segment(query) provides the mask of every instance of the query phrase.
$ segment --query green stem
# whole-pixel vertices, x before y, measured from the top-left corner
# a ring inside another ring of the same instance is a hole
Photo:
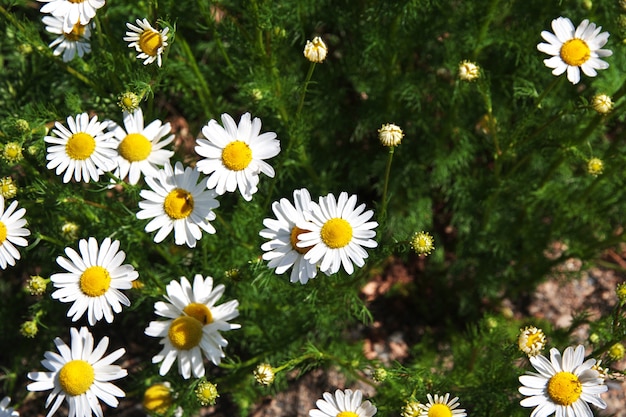
[[[390,173],[395,147],[391,146],[389,149],[387,162],[385,172],[384,184],[381,205],[382,206],[381,211],[381,217],[380,215],[381,221],[385,219],[388,200],[387,199],[388,186],[390,177]]]
[[[316,64],[315,62],[311,62],[303,87],[302,93],[300,99],[297,109],[295,119],[298,120],[302,110],[308,86],[312,77]]]
[[[561,76],[553,79],[553,80],[540,95],[535,101],[534,106],[536,108],[540,108],[541,103],[548,93],[554,89],[556,85],[560,83],[562,79],[566,78]]]
[[[206,118],[210,118],[218,113],[208,85],[204,77],[200,71],[197,61],[190,48],[188,43],[181,35],[177,35],[177,42],[181,47],[183,55],[196,77],[197,83],[191,84],[192,88],[195,87],[204,110]]]
[[[479,54],[483,48],[483,42],[487,35],[489,27],[498,13],[501,13],[501,9],[499,7],[499,0],[492,0],[490,4],[488,9],[487,16],[480,29],[478,37],[476,43],[476,47],[473,53],[473,59],[477,60]]]

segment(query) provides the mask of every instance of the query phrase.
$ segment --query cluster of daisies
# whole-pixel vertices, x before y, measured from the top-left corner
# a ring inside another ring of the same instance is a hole
[[[90,39],[94,25],[92,21],[98,10],[105,6],[105,0],[37,0],[43,4],[40,11],[46,14],[42,19],[46,30],[57,37],[49,45],[55,56],[61,55],[64,62],[69,62],[77,55],[81,58],[86,54],[91,52],[91,46]],[[136,19],[136,24],[126,23],[128,30],[123,40],[129,42],[128,46],[136,50],[138,59],[143,59],[144,66],[157,61],[158,66],[162,66],[162,55],[167,45],[169,27],[159,31],[153,28],[147,19]]]

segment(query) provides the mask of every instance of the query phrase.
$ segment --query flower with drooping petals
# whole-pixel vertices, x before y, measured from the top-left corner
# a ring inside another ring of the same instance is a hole
[[[11,266],[15,265],[15,261],[20,259],[20,253],[15,246],[27,246],[28,243],[25,237],[30,235],[30,231],[24,227],[28,222],[23,218],[26,211],[23,207],[17,210],[18,202],[14,201],[5,209],[5,202],[4,197],[0,195],[0,269],[6,269],[7,265]]]
[[[344,391],[340,390],[336,390],[334,395],[328,392],[323,393],[323,398],[316,401],[317,409],[313,409],[309,411],[309,417],[371,417],[376,414],[377,408],[368,401],[362,401],[363,393],[359,390],[354,390],[347,389]]]
[[[159,67],[162,65],[162,55],[164,50],[168,45],[167,41],[168,37],[169,27],[167,27],[161,31],[154,29],[145,17],[144,20],[136,19],[137,26],[127,22],[126,25],[130,30],[126,32],[126,35],[123,39],[129,43],[128,47],[135,47],[138,59],[144,59],[143,65],[148,65],[156,60]]]

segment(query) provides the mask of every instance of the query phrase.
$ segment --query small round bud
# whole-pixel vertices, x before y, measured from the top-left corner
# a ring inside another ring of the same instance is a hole
[[[600,114],[608,114],[612,110],[613,106],[613,102],[610,96],[603,94],[596,94],[592,99],[592,106],[594,110]]]
[[[0,193],[5,199],[9,199],[15,197],[18,191],[17,187],[15,183],[11,177],[5,177],[0,179]]]
[[[594,344],[598,343],[600,340],[600,338],[598,334],[596,333],[591,333],[589,337],[589,341]]]
[[[38,327],[36,322],[34,321],[26,321],[21,325],[20,329],[20,333],[25,337],[30,338],[34,338],[38,332]]]
[[[603,161],[598,158],[592,158],[588,161],[587,165],[587,169],[589,174],[593,176],[597,176],[603,173],[604,164]]]
[[[30,132],[31,130],[29,123],[26,120],[22,119],[17,119],[15,122],[15,127],[18,133],[22,135],[23,135]]]
[[[463,60],[459,65],[458,74],[460,80],[465,81],[472,82],[479,78],[480,74],[480,68],[474,63],[467,60]]]
[[[219,396],[216,385],[208,381],[204,380],[198,384],[195,390],[196,396],[198,400],[202,406],[213,405],[215,404],[216,400]]]
[[[2,156],[7,162],[12,163],[17,163],[23,159],[22,148],[21,144],[14,142],[9,142],[5,144],[2,150]]]
[[[134,112],[139,106],[140,99],[135,93],[128,91],[121,94],[118,98],[118,105],[121,109],[130,113]]]
[[[77,239],[79,230],[80,229],[78,225],[72,222],[67,222],[62,225],[61,232],[64,238],[69,241],[73,241]]]
[[[616,343],[610,347],[607,353],[609,358],[613,361],[618,361],[624,358],[626,351],[626,349],[623,344],[619,343]]]
[[[427,232],[422,231],[420,232],[416,232],[413,236],[410,243],[411,246],[415,252],[421,255],[429,255],[434,249],[434,238]]]
[[[36,295],[41,295],[45,293],[47,286],[48,280],[40,276],[31,276],[27,283],[27,289],[31,295],[35,296]]]
[[[400,144],[404,136],[404,134],[401,128],[394,124],[385,124],[378,130],[379,138],[380,142],[385,146],[389,147],[396,146]]]
[[[253,372],[255,378],[258,383],[262,385],[269,385],[273,382],[275,377],[275,373],[271,365],[267,364],[260,364]]]
[[[377,382],[383,382],[387,379],[388,375],[388,372],[383,368],[376,368],[372,376],[373,380]]]
[[[323,62],[327,55],[328,49],[326,45],[320,37],[318,36],[311,41],[307,41],[303,52],[305,57],[310,61],[315,63],[319,63]]]
[[[616,293],[618,297],[618,299],[621,304],[625,304],[626,302],[626,283],[622,283],[617,285],[616,289]]]
[[[143,407],[148,413],[165,414],[172,405],[174,401],[170,384],[166,382],[167,383],[158,383],[151,385],[144,393],[143,402]]]

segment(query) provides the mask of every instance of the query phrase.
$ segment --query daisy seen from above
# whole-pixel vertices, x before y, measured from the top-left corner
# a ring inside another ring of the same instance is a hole
[[[19,413],[16,411],[11,407],[9,407],[10,401],[10,397],[4,397],[0,402],[0,417],[19,417]]]
[[[368,401],[362,401],[363,395],[360,390],[354,390],[346,389],[345,391],[341,390],[336,390],[334,395],[328,392],[323,393],[323,398],[316,401],[317,409],[313,409],[309,411],[309,417],[371,417],[375,415],[377,411],[376,407]]]
[[[299,235],[308,231],[297,228],[296,223],[305,221],[304,212],[308,210],[311,203],[311,198],[307,188],[293,191],[294,201],[293,205],[286,197],[272,204],[272,210],[277,219],[264,219],[263,224],[267,227],[260,231],[260,236],[270,240],[262,245],[261,249],[265,252],[262,257],[268,262],[268,267],[275,269],[275,273],[281,275],[291,268],[290,281],[293,283],[298,282],[305,284],[317,275],[317,265],[305,259],[305,255],[311,247],[298,247]]]
[[[174,152],[162,148],[174,141],[174,136],[171,132],[171,123],[163,123],[157,119],[144,127],[144,121],[142,109],[138,108],[133,112],[123,112],[124,128],[115,124],[109,126],[117,145],[118,156],[117,167],[113,174],[122,180],[127,177],[130,184],[137,184],[142,174],[146,176],[156,176],[159,168],[169,162]]]
[[[309,211],[304,212],[305,220],[296,224],[299,229],[308,231],[298,235],[299,242],[295,245],[301,248],[310,248],[304,255],[305,259],[314,264],[319,262],[321,271],[328,274],[333,274],[339,271],[341,265],[349,275],[354,272],[354,264],[362,268],[368,255],[364,248],[376,248],[377,242],[372,239],[376,234],[374,230],[379,224],[374,221],[369,221],[373,216],[374,212],[370,210],[365,211],[365,203],[356,207],[357,195],[348,196],[347,192],[342,192],[337,200],[332,193],[324,197],[319,197],[319,203],[311,202]]]
[[[75,24],[87,25],[96,14],[96,11],[105,5],[105,0],[37,0],[40,2],[45,3],[40,10],[43,13],[49,13],[57,17],[61,17],[63,21],[63,32],[67,33],[71,33]]]
[[[73,249],[68,247],[64,250],[68,258],[58,256],[56,262],[68,272],[52,274],[50,279],[57,290],[52,293],[51,297],[65,303],[73,303],[66,316],[72,317],[72,321],[76,321],[86,313],[90,325],[93,325],[104,317],[108,323],[112,322],[114,317],[113,313],[121,313],[122,305],[129,306],[131,301],[120,291],[132,288],[132,282],[138,278],[138,273],[131,264],[123,264],[126,256],[124,252],[119,250],[120,242],[106,237],[99,246],[95,237],[91,237],[87,240],[81,238],[79,245],[80,254]]]
[[[189,167],[183,168],[182,162],[177,162],[173,169],[168,161],[155,177],[146,177],[145,181],[152,190],[142,190],[139,195],[145,200],[138,203],[141,210],[136,214],[138,219],[153,219],[145,226],[145,231],[149,233],[158,230],[154,238],[156,244],[162,241],[174,230],[175,244],[180,245],[186,244],[191,248],[195,247],[197,240],[201,239],[203,231],[214,234],[217,230],[208,222],[215,219],[217,215],[212,211],[219,206],[219,202],[215,199],[216,195],[215,191],[206,189],[206,177],[198,182],[200,174],[197,169]]]
[[[27,246],[28,243],[25,237],[30,235],[30,231],[24,227],[28,222],[23,218],[26,211],[23,207],[17,210],[18,202],[14,200],[5,210],[5,201],[4,197],[0,195],[0,268],[5,270],[8,265],[15,266],[15,261],[20,259],[20,253],[15,246]]]
[[[77,55],[81,58],[86,54],[91,52],[91,46],[89,41],[91,34],[91,24],[85,24],[75,23],[70,32],[64,32],[63,27],[63,17],[47,15],[42,20],[45,25],[45,29],[52,34],[57,35],[57,38],[49,44],[49,48],[53,48],[53,55],[57,56],[62,55],[63,62],[69,62]]]
[[[612,51],[607,49],[600,49],[608,42],[609,32],[601,32],[602,27],[596,27],[595,23],[590,23],[587,19],[583,20],[576,29],[569,18],[560,17],[553,20],[551,24],[554,33],[542,30],[541,37],[549,43],[538,43],[537,50],[553,56],[543,61],[546,66],[553,69],[553,75],[558,76],[566,72],[568,80],[573,84],[577,84],[580,80],[580,71],[590,77],[595,77],[598,69],[607,69],[610,65],[601,59],[612,55]]]
[[[59,175],[64,172],[63,182],[68,183],[73,177],[75,181],[98,181],[100,175],[115,168],[117,153],[115,149],[116,143],[110,140],[111,134],[103,132],[107,124],[98,122],[96,115],[90,119],[86,112],[75,117],[69,116],[67,120],[68,129],[57,121],[52,132],[57,136],[45,136],[44,141],[51,144],[47,149],[47,169],[56,169],[56,174]]]
[[[465,409],[459,409],[460,404],[457,397],[450,399],[450,394],[448,393],[441,396],[435,393],[434,398],[431,394],[427,394],[428,403],[418,405],[421,410],[420,417],[463,417],[467,416]]]
[[[592,417],[593,414],[588,404],[592,404],[602,409],[606,408],[606,404],[599,396],[609,389],[593,366],[597,363],[595,359],[589,359],[585,361],[585,351],[584,346],[580,345],[575,349],[570,346],[564,350],[563,355],[555,348],[550,349],[550,360],[542,355],[531,356],[529,360],[537,372],[530,372],[518,378],[522,385],[518,392],[528,397],[521,400],[520,405],[524,407],[536,407],[530,415],[534,417],[546,417],[554,413],[559,417]]]
[[[141,20],[136,18],[136,26],[131,23],[126,23],[128,30],[123,40],[129,42],[128,47],[134,47],[138,53],[137,58],[144,60],[143,64],[147,65],[157,61],[157,66],[162,67],[162,55],[165,49],[168,45],[167,41],[168,37],[169,27],[164,28],[162,31],[155,30],[145,18]]]
[[[85,326],[79,329],[70,328],[71,341],[69,346],[59,337],[55,338],[54,342],[59,353],[48,351],[44,354],[45,359],[40,362],[48,371],[27,373],[28,378],[34,381],[27,386],[28,391],[43,391],[52,390],[46,401],[46,407],[51,407],[46,417],[52,416],[65,399],[69,407],[69,417],[90,417],[94,415],[102,417],[103,411],[98,398],[111,407],[116,407],[120,403],[116,397],[124,397],[125,393],[118,387],[110,382],[127,376],[127,371],[120,366],[112,364],[125,353],[125,348],[120,348],[104,357],[109,344],[109,337],[103,337],[94,349],[94,337]]]
[[[267,132],[260,134],[261,126],[261,121],[258,117],[251,120],[251,113],[245,113],[241,118],[238,126],[230,115],[226,114],[221,115],[223,127],[215,120],[210,120],[208,124],[202,128],[203,138],[197,138],[195,152],[205,159],[198,160],[197,169],[210,176],[207,184],[207,188],[214,189],[220,196],[226,192],[233,192],[238,188],[245,200],[250,202],[253,194],[257,192],[257,186],[259,182],[259,174],[263,173],[270,177],[274,177],[275,173],[274,169],[264,160],[276,156],[280,151],[280,143],[274,132]]]
[[[214,365],[219,365],[225,355],[222,350],[229,342],[221,336],[220,332],[238,329],[240,325],[227,322],[239,316],[237,299],[219,305],[215,305],[226,289],[222,284],[213,287],[213,279],[209,277],[203,278],[201,274],[196,274],[192,284],[184,277],[167,285],[165,298],[167,302],[155,302],[155,313],[167,320],[152,321],[144,332],[147,336],[162,338],[160,342],[163,346],[161,352],[152,358],[152,363],[161,363],[159,372],[163,377],[169,370],[177,359],[179,375],[188,380],[192,374],[197,378],[202,378],[205,374],[202,352]]]

